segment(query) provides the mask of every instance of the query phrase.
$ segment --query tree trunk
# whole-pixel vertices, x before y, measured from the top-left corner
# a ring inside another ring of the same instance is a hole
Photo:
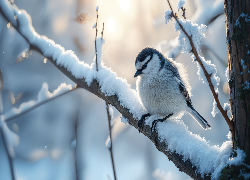
[[[225,0],[225,6],[226,26],[228,50],[228,59],[229,75],[230,97],[230,103],[232,112],[231,119],[234,123],[234,127],[235,139],[233,139],[234,148],[238,147],[245,151],[249,159],[250,145],[249,141],[250,135],[250,89],[249,85],[250,81],[250,20],[250,0]]]

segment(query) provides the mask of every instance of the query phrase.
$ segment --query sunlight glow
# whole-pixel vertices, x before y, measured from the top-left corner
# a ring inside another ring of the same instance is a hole
[[[116,24],[114,20],[111,18],[109,20],[108,18],[107,25],[107,30],[110,32],[114,32],[116,28]]]
[[[121,8],[124,10],[128,10],[130,7],[130,3],[131,5],[130,0],[119,0]]]

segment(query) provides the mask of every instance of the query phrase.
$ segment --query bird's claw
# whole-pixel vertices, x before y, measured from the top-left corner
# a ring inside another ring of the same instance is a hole
[[[156,132],[156,126],[159,121],[160,120],[154,120],[151,127],[151,134],[153,131]]]
[[[142,116],[138,122],[138,128],[140,134],[142,126],[145,122],[145,118],[151,115],[149,113],[147,114],[142,115]]]

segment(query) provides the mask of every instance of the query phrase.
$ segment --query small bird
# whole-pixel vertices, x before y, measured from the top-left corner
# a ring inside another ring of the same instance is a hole
[[[136,57],[135,66],[137,70],[134,76],[135,77],[139,76],[136,82],[136,88],[139,93],[139,95],[141,102],[144,107],[148,112],[148,114],[144,114],[138,122],[139,132],[143,123],[145,122],[145,118],[152,115],[159,115],[165,118],[162,119],[154,120],[151,127],[151,131],[155,130],[157,123],[165,121],[168,117],[178,117],[185,112],[187,112],[199,123],[202,128],[207,129],[211,127],[208,123],[194,108],[191,101],[190,96],[190,87],[187,76],[182,64],[174,62],[172,59],[168,59],[155,49],[149,47],[145,47]]]

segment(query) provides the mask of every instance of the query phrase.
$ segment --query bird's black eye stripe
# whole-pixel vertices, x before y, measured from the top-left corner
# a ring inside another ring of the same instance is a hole
[[[149,63],[149,62],[153,57],[152,55],[149,60],[144,64],[140,70],[142,70],[146,68],[148,63]]]

